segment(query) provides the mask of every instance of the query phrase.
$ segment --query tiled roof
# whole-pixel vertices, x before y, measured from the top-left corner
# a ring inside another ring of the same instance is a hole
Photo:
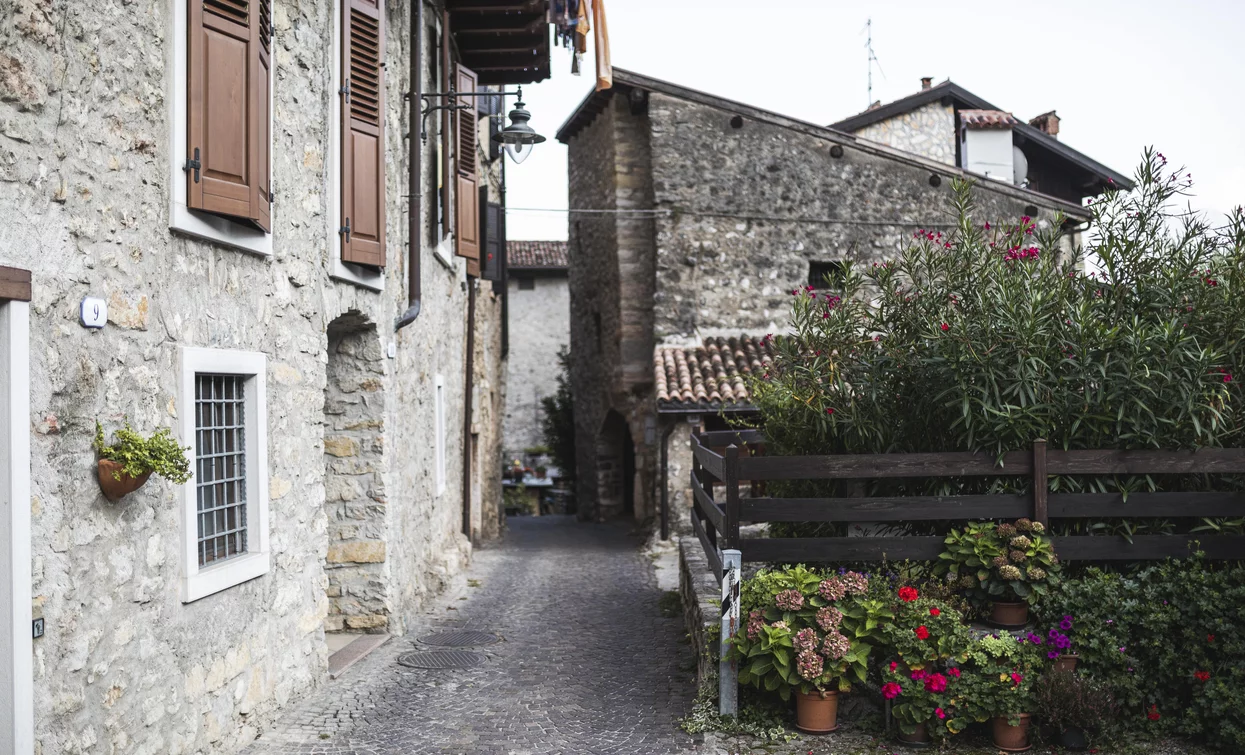
[[[567,268],[568,264],[567,242],[560,241],[508,240],[507,245],[507,264],[511,267],[536,268]]]
[[[771,344],[750,336],[706,338],[703,345],[695,347],[658,346],[654,355],[654,367],[658,410],[693,409],[743,408],[749,406],[749,395],[742,376],[763,371],[763,362],[768,362],[774,353]]]
[[[962,109],[959,113],[963,125],[969,128],[984,129],[1008,129],[1020,123],[1011,113],[997,110],[969,109]]]

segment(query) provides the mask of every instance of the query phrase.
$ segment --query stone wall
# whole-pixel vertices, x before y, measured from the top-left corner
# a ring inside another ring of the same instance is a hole
[[[810,260],[829,261],[852,259],[867,263],[894,256],[917,228],[947,228],[950,179],[942,178],[938,187],[930,185],[931,170],[927,166],[847,145],[841,158],[831,157],[831,141],[805,132],[749,118],[739,130],[728,125],[732,112],[655,93],[648,100],[656,207],[679,211],[657,217],[656,231],[655,335],[658,341],[700,334],[778,332],[786,329],[791,289],[807,282]],[[982,181],[974,192],[983,218],[1020,217],[1037,197],[1004,191],[1000,184]],[[1044,208],[1035,213],[1042,224],[1050,221],[1054,212]],[[819,222],[791,222],[781,218],[813,218]],[[651,352],[645,364],[651,370]]]
[[[895,148],[950,165],[956,165],[956,132],[954,108],[949,104],[933,102],[907,112],[866,126],[853,132],[857,135]]]
[[[414,323],[395,334],[392,323],[407,307],[405,166],[409,4],[389,2],[386,134],[389,267],[380,293],[329,277],[337,236],[328,226],[331,72],[331,3],[274,2],[273,255],[261,257],[169,231],[169,102],[172,0],[57,4],[10,0],[0,38],[0,263],[34,271],[31,317],[32,537],[36,613],[47,620],[47,636],[35,641],[36,736],[40,753],[216,754],[237,751],[273,720],[279,708],[326,680],[325,622],[330,610],[331,558],[326,489],[348,479],[363,491],[364,507],[385,508],[388,631],[397,632],[470,556],[471,542],[461,533],[467,280],[461,259],[447,267],[421,242],[423,312]],[[272,564],[268,574],[192,603],[181,603],[180,490],[158,478],[116,504],[99,494],[90,442],[96,419],[112,430],[126,416],[143,433],[177,425],[179,346],[257,350],[267,355],[268,456]],[[478,486],[485,504],[494,493],[500,437],[496,432],[504,392],[499,344],[500,301],[485,285],[477,300]],[[354,435],[325,412],[326,396],[342,396],[343,370],[329,371],[329,324],[348,313],[372,333],[361,353],[378,388],[354,392],[385,399],[372,417],[384,434]],[[439,374],[446,385],[448,486],[438,496],[433,479],[433,382]],[[77,325],[77,303],[88,294],[110,302],[108,327],[91,332]],[[366,518],[353,539],[342,539],[351,523],[334,520],[334,545],[374,540]],[[425,186],[436,163],[431,147],[424,152]],[[481,533],[496,533],[495,518],[481,512]],[[360,551],[349,568],[381,564]],[[380,472],[353,471],[384,457]],[[379,591],[362,603],[380,606]]]
[[[517,272],[511,272],[508,284],[511,350],[508,356],[507,395],[505,418],[504,442],[507,458],[520,458],[524,449],[545,444],[542,429],[543,413],[541,398],[553,395],[557,388],[557,377],[561,370],[557,357],[560,348],[570,343],[570,299],[566,273],[562,272],[544,274],[522,273],[533,281],[533,289],[520,289]]]

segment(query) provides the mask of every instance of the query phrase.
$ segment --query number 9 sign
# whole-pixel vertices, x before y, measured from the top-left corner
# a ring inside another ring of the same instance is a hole
[[[105,300],[97,298],[87,297],[81,301],[80,314],[81,324],[88,328],[99,329],[104,327],[107,321],[107,305]]]

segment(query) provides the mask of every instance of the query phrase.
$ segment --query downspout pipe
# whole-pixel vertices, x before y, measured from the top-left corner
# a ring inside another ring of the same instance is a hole
[[[672,434],[680,422],[676,419],[672,421],[667,420],[667,425],[661,434],[660,461],[661,490],[660,495],[660,532],[661,540],[666,541],[670,539],[669,483],[669,466],[668,447]]]
[[[423,43],[423,0],[412,0],[415,10],[410,32],[410,42],[413,55],[410,67],[410,85],[408,91],[409,126],[407,141],[409,153],[408,170],[408,309],[396,320],[395,331],[399,330],[414,321],[420,313],[421,306],[422,186],[422,143],[417,139],[423,91],[422,63]]]
[[[462,511],[462,533],[474,543],[472,523],[472,445],[472,422],[474,391],[474,367],[476,292],[475,280],[468,277],[468,296],[466,322],[466,341],[463,438],[463,455],[462,466],[463,470],[462,489],[463,502]]]

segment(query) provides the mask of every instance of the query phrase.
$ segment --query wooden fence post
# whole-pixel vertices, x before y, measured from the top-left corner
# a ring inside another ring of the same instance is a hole
[[[1049,485],[1047,471],[1046,442],[1043,438],[1033,442],[1032,472],[1033,482],[1033,520],[1039,522],[1044,526],[1049,526],[1047,501]]]
[[[730,657],[730,640],[739,629],[740,611],[741,552],[735,549],[727,549],[722,551],[723,574],[721,584],[721,618],[719,644],[719,714],[725,716],[736,716],[738,705],[738,671],[737,662]]]
[[[731,444],[725,449],[724,476],[724,484],[726,488],[725,525],[725,541],[722,547],[735,549],[739,548],[739,527],[740,507],[739,484],[739,470],[738,466],[739,450],[735,444]]]

